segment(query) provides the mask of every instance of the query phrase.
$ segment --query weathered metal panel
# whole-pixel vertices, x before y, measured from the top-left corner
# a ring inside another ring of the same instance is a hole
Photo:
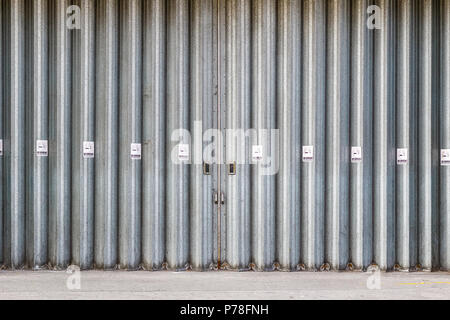
[[[51,0],[49,4],[49,62],[49,110],[49,188],[49,264],[56,268],[65,268],[70,264],[71,256],[71,159],[71,116],[72,104],[71,96],[72,84],[71,80],[72,68],[71,34],[66,25],[66,11],[70,2],[66,0]]]
[[[450,1],[446,0],[442,0],[440,9],[441,15],[441,54],[440,58],[441,66],[441,93],[440,134],[441,149],[450,149]],[[450,166],[446,166],[441,168],[440,216],[440,266],[442,270],[450,270],[450,181]]]
[[[302,35],[302,82],[301,87],[302,93],[301,106],[301,136],[302,146],[313,147],[313,161],[302,162],[301,170],[302,174],[301,185],[301,253],[302,267],[309,270],[318,269],[324,264],[324,242],[325,178],[325,134],[323,127],[325,120],[325,82],[326,58],[325,51],[326,1],[305,0],[303,4]]]
[[[5,74],[3,66],[5,62],[4,58],[3,43],[3,23],[4,19],[3,12],[3,2],[0,2],[0,59],[0,137],[2,145],[2,152],[3,152],[4,130],[4,122],[3,118],[4,116],[4,108],[5,104],[3,98],[4,80],[4,74]],[[4,162],[3,161],[3,154],[0,157],[0,214],[0,264],[3,264],[3,254],[4,250],[3,245],[3,220],[4,216],[3,197],[4,184],[3,169]]]
[[[301,149],[300,131],[301,115],[300,105],[301,93],[299,89],[301,82],[301,52],[302,48],[301,37],[301,19],[302,9],[300,1],[284,0],[278,2],[278,28],[277,41],[278,51],[277,70],[278,74],[277,99],[277,111],[278,127],[280,131],[280,138],[279,153],[285,155],[280,159],[279,170],[277,177],[276,222],[277,228],[276,232],[277,254],[276,258],[282,270],[293,270],[300,264],[300,213]]]
[[[27,242],[27,257],[28,265],[33,268],[39,268],[47,264],[48,236],[47,230],[48,220],[48,156],[40,156],[36,153],[37,149],[37,140],[48,140],[48,0],[26,2],[26,12],[25,16],[27,21],[25,33],[26,39],[26,98],[26,127],[27,133],[26,140],[26,167],[27,171],[26,184],[26,212]]]
[[[119,0],[103,0],[97,1],[96,34],[96,63],[97,75],[96,79],[95,130],[95,234],[95,265],[100,268],[109,269],[116,267],[118,259],[118,177],[119,141],[119,106],[118,97],[119,75],[118,70],[119,6]]]
[[[226,102],[224,107],[226,114],[226,128],[247,131],[251,126],[250,110],[251,104],[251,3],[247,1],[232,0],[226,2],[226,77],[225,92]],[[226,136],[226,142],[225,161],[227,168],[225,177],[226,181],[226,231],[227,235],[226,242],[226,253],[225,262],[233,269],[248,269],[251,261],[251,242],[250,188],[249,143],[248,138],[241,140],[234,136]],[[235,175],[231,174],[230,167],[235,164]]]
[[[4,65],[5,79],[4,86],[5,98],[4,102],[5,112],[5,135],[4,146],[5,150],[4,163],[5,172],[4,183],[4,211],[4,263],[14,269],[23,267],[25,263],[25,136],[25,19],[25,0],[14,0],[5,3],[4,14],[4,36],[5,52]]]
[[[414,22],[417,17],[418,9],[415,1],[399,1],[398,14],[399,19],[398,28],[398,40],[401,45],[398,47],[397,54],[398,68],[396,101],[397,105],[396,116],[396,142],[397,148],[404,148],[409,150],[409,155],[411,160],[407,165],[397,166],[396,171],[397,182],[396,193],[396,216],[397,222],[396,229],[397,235],[396,239],[397,262],[401,270],[406,270],[411,266],[416,264],[415,249],[409,244],[414,243],[416,237],[409,229],[416,230],[414,226],[417,212],[416,203],[415,173],[417,169],[417,165],[415,160],[417,156],[416,148],[413,142],[417,139],[417,127],[416,123],[417,115],[417,100],[416,91],[414,87],[416,76],[416,64],[417,58],[416,51],[412,49],[417,45],[417,34]]]
[[[383,270],[450,270],[450,172],[440,152],[450,148],[450,47],[450,0],[89,0],[4,0],[0,2],[0,137],[3,143],[0,158],[0,263],[10,268],[64,268],[73,263],[84,269],[96,268],[205,270],[219,267],[243,270],[365,270],[373,263]],[[68,19],[77,12],[78,5],[80,28],[69,28]],[[369,17],[378,11],[381,19],[379,28],[371,29]],[[38,141],[48,141],[48,154],[38,152]],[[399,162],[398,154],[406,154],[408,159]],[[314,151],[311,158],[303,150]]]
[[[275,166],[275,163],[268,163],[271,155],[276,162],[278,154],[272,141],[271,133],[263,130],[276,129],[276,20],[277,8],[275,0],[254,0],[252,10],[252,64],[251,127],[256,130],[255,136],[252,140],[252,149],[256,146],[262,146],[262,161],[251,164],[251,191],[252,239],[252,259],[257,270],[272,270],[275,259],[275,205],[276,197],[275,188],[276,176],[267,170],[267,166]]]
[[[146,269],[161,269],[165,258],[165,203],[166,169],[165,148],[166,118],[166,10],[166,0],[144,2],[143,31],[143,178],[142,226],[143,238],[142,244],[143,256],[143,264]]]
[[[372,252],[373,244],[372,240],[373,230],[372,225],[373,221],[372,210],[372,175],[373,171],[372,152],[373,126],[373,77],[373,32],[367,28],[367,9],[370,2],[366,0],[352,1],[351,52],[351,81],[350,86],[351,90],[350,99],[350,147],[362,148],[362,161],[351,162],[350,175],[350,258],[354,270],[361,270],[372,262]]]
[[[375,2],[381,9],[382,28],[374,33],[374,95],[373,118],[373,191],[374,243],[374,259],[382,270],[394,267],[394,250],[395,200],[395,165],[396,161],[395,150],[395,107],[394,100],[396,84],[395,79],[395,28],[396,0],[379,0]]]
[[[213,2],[209,0],[192,0],[191,5],[191,29],[190,40],[191,51],[190,61],[191,65],[190,110],[190,123],[192,143],[191,174],[190,191],[190,262],[192,269],[201,270],[209,268],[213,262],[213,197],[212,193],[213,187],[213,178],[215,174],[214,164],[203,158],[203,152],[212,142],[212,138],[208,135],[203,141],[203,133],[213,128],[213,111],[215,98],[213,84],[214,67],[213,60],[213,20],[214,14]],[[209,169],[204,166],[209,165]]]
[[[120,61],[119,76],[120,80],[119,95],[119,225],[119,262],[121,268],[137,269],[141,261],[141,233],[142,195],[141,191],[142,175],[141,147],[142,141],[142,1],[136,0],[120,1]]]
[[[349,123],[350,87],[349,56],[350,43],[349,39],[350,1],[344,0],[327,1],[327,52],[326,99],[327,103],[326,110],[326,183],[325,189],[326,197],[326,221],[325,226],[326,244],[325,257],[331,268],[336,270],[345,269],[349,260],[349,221],[348,217],[349,207],[349,167],[350,163],[349,134]]]
[[[72,84],[73,91],[72,102],[72,183],[72,261],[82,269],[87,269],[93,267],[94,255],[94,172],[95,161],[90,152],[95,151],[95,144],[90,146],[90,142],[95,142],[95,4],[95,0],[86,0],[73,3],[80,6],[81,12],[80,22],[83,28],[78,32],[74,33],[73,42],[73,67],[76,72],[72,72],[73,79]]]
[[[166,256],[168,267],[175,269],[187,269],[189,262],[189,252],[190,242],[189,238],[190,176],[190,168],[188,162],[179,158],[178,144],[191,144],[184,133],[190,129],[190,87],[191,83],[189,75],[190,65],[190,21],[189,17],[191,2],[187,0],[170,0],[166,3],[168,7],[167,20],[167,81],[169,85],[166,90],[167,108],[166,152],[167,174],[166,203]]]

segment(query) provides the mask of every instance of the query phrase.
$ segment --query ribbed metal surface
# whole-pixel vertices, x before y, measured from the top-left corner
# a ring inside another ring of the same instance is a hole
[[[363,270],[374,263],[384,270],[450,270],[450,166],[441,165],[441,149],[450,149],[450,0],[49,0],[4,0],[0,2],[0,131],[4,153],[0,157],[0,263],[9,268],[64,268],[73,263],[84,269],[141,269],[204,270],[217,268],[265,270]],[[80,29],[67,28],[68,6],[80,6]],[[381,29],[368,29],[371,4],[381,8]],[[252,161],[254,146],[262,147],[264,158],[270,157],[275,173],[269,174],[265,163]],[[189,161],[180,157],[179,144],[190,144]],[[211,163],[201,155],[212,146],[218,147],[209,155],[221,162]],[[303,147],[313,148],[313,161],[303,160]],[[408,153],[407,163],[397,163],[397,152]],[[86,146],[95,147],[95,157],[85,156]],[[362,160],[352,159],[352,151],[360,149]],[[263,129],[277,129],[275,138]],[[39,150],[48,140],[48,154]],[[141,157],[134,153],[141,146]]]
[[[49,42],[49,83],[49,160],[48,158],[50,175],[49,184],[49,232],[48,236],[49,242],[49,262],[51,266],[64,268],[71,263],[71,201],[72,197],[71,188],[71,126],[72,94],[72,70],[73,72],[71,41],[71,31],[66,28],[66,10],[70,1],[53,0],[48,3],[49,11],[49,33],[50,37]]]
[[[96,151],[95,162],[95,265],[100,268],[110,269],[115,267],[118,257],[118,188],[119,132],[118,128],[119,120],[119,62],[118,58],[119,28],[119,18],[118,1],[96,1],[96,82],[95,147]]]

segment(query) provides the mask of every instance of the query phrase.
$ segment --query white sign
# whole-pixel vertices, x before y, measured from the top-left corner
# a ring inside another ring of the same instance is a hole
[[[3,141],[4,140],[0,139],[0,156],[3,156]]]
[[[302,156],[303,162],[313,162],[314,160],[314,146],[303,146],[302,149]]]
[[[441,165],[444,166],[450,166],[450,149],[442,149],[441,152]]]
[[[400,165],[407,165],[408,163],[408,149],[404,148],[401,148],[397,149],[397,164]]]
[[[36,156],[40,156],[44,157],[48,156],[48,140],[37,140],[36,143]]]
[[[261,161],[263,158],[263,146],[261,145],[253,145],[252,148],[252,161],[257,162],[257,161]]]
[[[131,143],[131,159],[136,160],[140,160],[141,158],[141,144],[139,143]]]
[[[178,147],[178,160],[183,161],[189,161],[190,157],[190,148],[189,144],[179,144]]]
[[[95,145],[93,141],[83,141],[83,158],[94,158],[95,154]]]
[[[360,147],[351,147],[351,162],[354,163],[358,163],[362,162],[362,148]]]

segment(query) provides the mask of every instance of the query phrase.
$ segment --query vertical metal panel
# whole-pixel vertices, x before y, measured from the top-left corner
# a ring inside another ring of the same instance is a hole
[[[118,127],[119,123],[118,92],[118,39],[119,35],[118,22],[118,14],[119,4],[118,0],[103,0],[97,1],[96,48],[96,67],[98,71],[96,79],[96,98],[95,157],[95,266],[107,269],[115,267],[118,255],[118,185],[119,132]]]
[[[4,31],[6,48],[5,49],[5,112],[5,170],[6,174],[5,181],[5,219],[4,263],[14,269],[23,267],[25,263],[25,98],[25,70],[24,66],[25,60],[25,0],[11,0],[6,2]]]
[[[440,254],[440,191],[440,128],[440,109],[439,105],[440,101],[440,45],[440,8],[439,1],[431,1],[432,11],[431,21],[432,25],[432,40],[431,59],[432,63],[431,76],[432,126],[431,125],[432,133],[432,195],[432,228],[431,232],[432,236],[431,255],[432,253],[432,270],[439,270]]]
[[[251,88],[250,84],[251,42],[251,3],[247,1],[231,0],[226,2],[226,89],[226,129],[240,129],[245,131],[250,128]],[[249,147],[245,140],[238,141],[236,137],[226,136],[226,164],[236,163],[236,175],[226,175],[227,215],[227,241],[226,263],[232,268],[239,269],[248,269],[251,261],[250,252],[250,236],[251,232],[250,211],[250,168],[248,162]],[[239,150],[244,142],[244,150]],[[237,159],[242,159],[242,163],[238,163]],[[244,155],[240,152],[245,150]]]
[[[277,36],[278,54],[277,69],[278,73],[277,102],[278,108],[277,113],[278,127],[280,131],[280,144],[279,151],[281,156],[279,171],[277,178],[276,220],[277,226],[277,258],[282,270],[294,270],[300,262],[300,185],[301,177],[300,173],[301,153],[300,127],[301,115],[300,103],[301,93],[299,89],[301,82],[301,0],[283,0],[278,2],[278,31]]]
[[[190,122],[192,142],[192,154],[190,194],[190,261],[193,269],[200,270],[208,268],[213,260],[213,231],[212,227],[213,217],[213,208],[212,185],[215,169],[205,176],[202,164],[204,148],[212,141],[203,141],[203,135],[205,131],[213,127],[213,108],[214,104],[213,77],[213,0],[192,0],[191,5],[191,82],[190,111],[191,117]]]
[[[142,246],[144,267],[150,270],[161,268],[165,257],[165,180],[166,152],[165,148],[166,98],[165,92],[166,68],[166,1],[162,0],[144,2],[144,25],[143,30],[144,34],[143,45],[143,175],[143,239]]]
[[[3,144],[4,138],[4,126],[3,121],[5,109],[6,104],[3,99],[4,77],[4,68],[3,66],[5,62],[4,58],[3,37],[3,25],[5,18],[3,15],[3,2],[0,2],[0,60],[0,138]],[[3,194],[4,188],[4,171],[3,167],[4,163],[3,159],[3,155],[0,155],[0,219],[0,264],[2,266],[4,257],[3,256],[4,249],[3,246],[4,240],[3,242],[4,231],[3,233],[4,204],[3,202],[4,198]]]
[[[302,163],[301,201],[302,205],[301,222],[301,252],[302,262],[307,269],[313,269],[320,268],[324,261],[324,232],[323,228],[324,216],[325,154],[325,135],[322,125],[325,120],[325,89],[323,85],[325,78],[325,1],[304,0],[303,4],[302,71],[302,122],[301,128],[302,146],[314,146],[314,161]]]
[[[80,21],[82,28],[73,32],[73,74],[72,136],[72,262],[84,269],[92,267],[94,254],[94,158],[84,157],[84,142],[94,142],[95,138],[95,0],[90,0],[75,2],[81,8],[81,14]]]
[[[49,207],[49,263],[56,268],[65,268],[70,262],[71,254],[70,250],[71,180],[71,74],[71,50],[70,33],[66,26],[66,10],[69,4],[68,0],[53,0],[49,3],[50,33],[50,44],[49,61],[53,61],[49,66],[49,108],[50,112],[49,121],[49,169],[50,173],[49,182],[49,192],[50,196]]]
[[[440,126],[440,140],[442,149],[450,149],[450,0],[441,0],[441,55],[440,59],[441,63],[441,101],[440,117],[441,121]],[[450,166],[442,166],[441,169],[440,215],[440,260],[441,270],[450,270]]]
[[[372,32],[367,27],[367,9],[370,1],[364,0],[352,1],[351,59],[351,75],[350,138],[350,147],[360,147],[362,152],[362,162],[351,163],[350,174],[350,260],[355,270],[363,270],[372,260],[372,133],[372,104],[373,40]]]
[[[225,86],[227,82],[226,64],[227,52],[227,30],[226,26],[227,18],[227,2],[219,0],[214,0],[214,10],[215,14],[214,21],[214,37],[213,41],[214,51],[214,55],[213,59],[215,66],[213,79],[216,90],[215,95],[216,97],[214,107],[214,127],[219,130],[218,137],[215,138],[216,147],[225,144],[224,134],[227,125],[226,116],[226,91]],[[217,262],[217,269],[223,268],[223,262],[226,261],[227,241],[227,210],[226,201],[223,204],[220,202],[215,203],[215,212],[213,220],[213,227],[215,231],[216,239],[213,244],[213,252],[214,262]],[[225,178],[228,170],[225,159],[226,153],[226,144],[224,148],[218,147],[216,154],[218,161],[216,168],[213,186],[213,192],[218,195],[225,194],[227,179]]]
[[[419,263],[425,270],[431,270],[432,266],[432,221],[435,209],[433,202],[433,188],[432,149],[433,145],[432,138],[433,107],[432,94],[432,43],[433,39],[432,28],[432,1],[428,0],[423,0],[420,5],[419,40],[419,99],[418,103],[419,109],[418,114],[419,135],[418,144],[419,148],[418,165],[419,178],[418,185],[419,189],[418,193],[419,225]]]
[[[96,136],[95,147],[96,151],[95,156],[95,266],[111,270],[116,264],[118,249],[117,245],[118,185],[118,75],[118,0],[103,0],[97,2],[96,47],[96,66],[99,71],[96,78],[96,125],[95,132]]]
[[[47,263],[48,235],[47,231],[48,215],[48,157],[36,155],[36,140],[48,140],[48,11],[48,0],[40,0],[31,2],[26,2],[25,8],[27,21],[26,28],[26,107],[28,111],[26,115],[26,128],[27,132],[26,151],[26,164],[27,172],[26,191],[27,257],[28,267],[39,268]]]
[[[374,246],[374,262],[383,270],[393,267],[395,250],[394,239],[394,227],[395,199],[394,195],[395,177],[395,125],[395,107],[394,103],[395,83],[395,77],[394,34],[395,30],[394,19],[396,7],[396,1],[388,0],[379,0],[375,3],[381,8],[382,22],[382,29],[375,32],[374,81],[374,100],[373,119],[374,123],[373,146],[374,163],[373,182]]]
[[[326,126],[326,220],[326,260],[332,268],[337,270],[346,268],[349,256],[348,249],[349,245],[348,241],[349,235],[348,219],[349,203],[349,161],[350,149],[348,145],[349,141],[349,43],[349,24],[350,2],[346,0],[327,1],[327,80],[326,85],[327,89]]]
[[[166,216],[166,257],[169,269],[184,269],[188,267],[189,259],[189,199],[190,169],[186,162],[176,163],[177,153],[177,144],[191,144],[174,132],[177,130],[189,130],[190,119],[189,104],[189,35],[190,30],[189,18],[190,0],[169,0],[168,4],[167,57],[167,83],[171,85],[166,87],[167,109],[167,163]]]
[[[273,269],[273,265],[275,257],[275,175],[265,171],[269,156],[273,157],[272,161],[276,161],[275,146],[271,144],[271,133],[266,131],[276,128],[276,23],[276,1],[272,0],[253,0],[252,25],[253,60],[252,69],[252,109],[251,118],[252,128],[256,130],[256,139],[252,140],[253,145],[262,145],[263,161],[252,165],[251,175],[252,237],[252,258],[257,270]]]
[[[431,126],[432,122],[431,97],[431,48],[432,44],[431,5],[431,1],[425,1],[425,3],[421,3],[419,13],[420,11],[419,44],[420,48],[419,59],[419,83],[419,155],[418,159],[419,163],[419,195],[419,262],[423,268],[430,270],[432,266],[431,245],[432,204],[431,185],[432,174],[431,169],[431,141]]]
[[[397,52],[398,69],[396,103],[397,103],[396,124],[396,144],[397,148],[404,148],[409,150],[410,161],[405,165],[399,165],[396,169],[396,202],[397,232],[396,251],[397,249],[397,262],[402,270],[407,270],[410,266],[410,213],[415,211],[414,200],[415,191],[410,182],[411,176],[411,167],[415,165],[415,158],[410,141],[414,138],[414,115],[415,103],[413,95],[415,91],[413,86],[415,78],[414,69],[413,51],[414,47],[414,36],[413,29],[415,16],[414,15],[414,1],[405,0],[399,1],[398,10],[398,36],[399,46]]]
[[[120,117],[119,130],[120,134],[119,143],[119,247],[120,267],[130,269],[138,269],[141,260],[141,159],[135,159],[131,157],[131,144],[142,144],[142,76],[141,72],[142,60],[142,2],[138,0],[120,1],[121,22],[120,27],[120,82],[119,113]]]

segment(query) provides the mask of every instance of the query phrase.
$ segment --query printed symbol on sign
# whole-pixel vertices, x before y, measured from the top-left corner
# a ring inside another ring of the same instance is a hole
[[[48,156],[48,141],[46,140],[37,140],[36,143],[36,155],[39,156]]]
[[[442,149],[441,152],[441,165],[444,166],[450,166],[450,149]]]
[[[132,143],[131,146],[131,159],[135,159],[137,160],[141,159],[141,144],[139,143]]]
[[[302,151],[303,149],[303,161],[306,162],[312,162],[314,158],[314,147],[312,146],[303,146]]]
[[[188,161],[190,156],[190,146],[187,144],[179,144],[178,147],[178,159],[181,161]]]
[[[94,142],[92,141],[84,141],[83,144],[83,157],[86,158],[93,158],[95,153],[94,146]]]
[[[408,163],[408,149],[404,149],[405,148],[401,149],[397,149],[397,164],[400,165],[404,165]]]
[[[254,161],[258,161],[262,160],[263,156],[263,150],[262,152],[263,147],[260,145],[254,145],[252,148],[252,160]]]
[[[362,161],[362,151],[361,147],[352,147],[351,152],[351,162],[354,163],[358,163]]]

